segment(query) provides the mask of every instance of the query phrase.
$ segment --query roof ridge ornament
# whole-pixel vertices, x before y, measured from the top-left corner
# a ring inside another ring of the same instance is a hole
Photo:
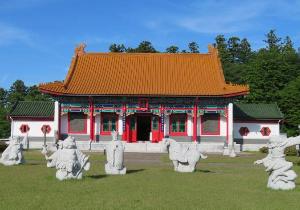
[[[217,54],[218,56],[218,49],[214,46],[211,44],[209,44],[208,47],[208,52],[211,54]]]
[[[86,53],[85,50],[86,44],[84,43],[80,43],[80,44],[76,46],[75,51],[75,56],[80,56],[85,54]]]

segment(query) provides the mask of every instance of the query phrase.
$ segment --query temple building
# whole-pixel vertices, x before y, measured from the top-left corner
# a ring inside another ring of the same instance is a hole
[[[209,45],[208,54],[189,53],[101,53],[85,52],[85,45],[80,45],[75,50],[68,73],[64,81],[58,81],[40,84],[39,88],[41,92],[51,95],[55,101],[53,105],[53,130],[61,140],[71,135],[84,142],[103,142],[111,140],[111,133],[114,129],[118,132],[119,138],[128,143],[159,142],[162,138],[169,137],[181,142],[215,143],[222,145],[230,144],[234,141],[239,144],[264,144],[270,135],[279,135],[279,124],[283,117],[276,104],[270,105],[241,104],[235,103],[249,93],[249,86],[226,83],[217,49]],[[21,118],[14,115],[12,110],[11,118]]]

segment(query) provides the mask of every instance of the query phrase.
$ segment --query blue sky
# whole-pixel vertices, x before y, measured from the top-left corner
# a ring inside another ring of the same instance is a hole
[[[289,35],[295,43],[295,47],[300,47],[300,1],[268,0],[237,1],[226,0],[138,0],[24,0],[0,0],[0,87],[9,88],[13,81],[21,79],[28,85],[64,79],[68,69],[75,46],[84,41],[87,45],[86,51],[106,52],[111,43],[123,43],[127,46],[135,47],[141,40],[150,40],[157,49],[162,51],[170,45],[177,45],[183,50],[191,40],[199,43],[201,52],[207,52],[207,45],[214,42],[215,35],[223,34],[227,37],[236,36],[248,38],[253,48],[257,49],[264,46],[264,35],[271,29],[276,29],[279,36]]]

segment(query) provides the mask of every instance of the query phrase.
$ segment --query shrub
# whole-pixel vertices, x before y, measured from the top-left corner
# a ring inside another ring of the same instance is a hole
[[[8,145],[3,141],[0,141],[0,152],[2,152],[6,149]]]
[[[288,156],[296,156],[297,155],[297,151],[296,146],[292,146],[285,148],[285,149],[284,153]]]
[[[262,153],[268,153],[268,147],[263,147],[258,150]]]

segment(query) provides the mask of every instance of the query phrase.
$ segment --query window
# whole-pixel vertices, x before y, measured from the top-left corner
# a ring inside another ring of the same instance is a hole
[[[21,134],[22,133],[27,133],[30,129],[30,127],[26,124],[22,124],[20,127]]]
[[[102,117],[101,130],[101,134],[106,135],[110,135],[112,131],[117,131],[117,115],[113,113],[106,113],[104,114],[103,112]]]
[[[87,121],[86,123],[87,116],[82,112],[70,112],[69,115],[68,132],[71,133],[76,133],[83,134],[87,132]]]
[[[159,126],[159,117],[157,116],[153,116],[152,121],[152,130],[158,130]]]
[[[248,128],[246,127],[240,127],[239,132],[241,136],[247,136],[249,133],[250,132]]]
[[[170,135],[175,135],[173,136],[179,135],[177,136],[183,135],[187,135],[186,126],[186,114],[173,114],[171,115],[170,116]]]
[[[220,115],[215,113],[205,113],[201,118],[201,130],[202,135],[220,135]]]
[[[271,131],[269,127],[262,127],[260,131],[263,137],[264,136],[269,136],[271,133]]]

